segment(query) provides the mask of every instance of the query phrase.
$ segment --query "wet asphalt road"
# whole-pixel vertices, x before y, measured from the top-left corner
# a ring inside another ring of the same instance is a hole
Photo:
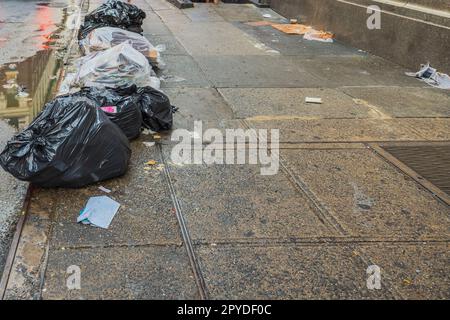
[[[51,33],[55,31],[61,23],[63,14],[63,8],[70,4],[72,0],[2,0],[0,3],[0,64],[4,64],[13,61],[21,61],[28,57],[32,56],[39,50],[47,49],[46,44]]]
[[[49,50],[48,43],[51,34],[61,27],[63,20],[64,8],[71,4],[72,0],[1,0],[0,5],[0,73],[8,68],[11,63],[17,64],[36,55],[38,51]],[[1,169],[0,170],[0,275],[7,254],[14,229],[26,189],[27,184],[19,181]],[[5,121],[0,119],[0,147],[2,151],[6,141],[14,134],[15,129],[9,126]],[[7,93],[0,91],[0,106],[5,110],[12,106],[8,104]],[[7,101],[6,105],[2,105],[2,101]],[[33,72],[32,67],[28,72]],[[4,83],[0,83],[3,89]]]

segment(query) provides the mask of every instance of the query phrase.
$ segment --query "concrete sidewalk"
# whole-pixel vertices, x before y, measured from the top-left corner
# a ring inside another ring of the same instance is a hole
[[[7,299],[200,299],[317,299],[450,298],[448,269],[450,229],[449,206],[382,156],[373,146],[391,142],[414,143],[433,142],[450,143],[450,94],[429,88],[417,80],[406,77],[404,68],[339,43],[327,44],[304,41],[301,36],[283,34],[269,26],[250,27],[246,22],[265,20],[261,14],[270,13],[273,21],[284,21],[275,12],[250,5],[196,4],[194,8],[181,11],[163,0],[132,1],[146,11],[145,36],[154,44],[165,44],[167,49],[163,56],[167,64],[162,88],[180,110],[175,116],[175,128],[192,128],[194,120],[204,120],[204,127],[225,128],[280,128],[281,164],[279,174],[263,177],[256,165],[173,165],[169,156],[173,143],[168,132],[158,140],[147,134],[132,143],[133,154],[129,171],[124,177],[98,184],[113,190],[109,195],[122,205],[109,230],[76,224],[76,217],[89,197],[102,194],[97,185],[75,190],[34,190],[27,220],[6,292]],[[366,285],[368,265],[381,267],[381,290],[369,290]],[[81,290],[67,290],[67,269],[71,264],[81,268]],[[323,104],[313,105],[304,103],[306,96],[323,98]],[[144,171],[145,161],[156,159],[161,164]],[[157,141],[154,147],[146,147],[142,141]],[[91,10],[101,2],[90,0]]]

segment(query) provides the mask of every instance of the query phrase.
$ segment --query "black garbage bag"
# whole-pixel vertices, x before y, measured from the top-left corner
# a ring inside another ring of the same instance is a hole
[[[82,97],[61,96],[46,104],[45,108],[33,121],[29,126],[10,140],[0,155],[0,165],[7,171],[19,179],[31,182],[42,187],[80,187],[103,180],[123,175],[127,169],[131,153],[128,140],[118,127],[90,99]]]
[[[171,130],[173,123],[173,113],[175,112],[176,108],[172,106],[168,97],[163,93],[151,87],[141,87],[137,89],[137,93],[142,114],[143,126],[154,131],[158,131]]]
[[[116,27],[141,34],[143,33],[142,23],[146,16],[145,12],[138,8],[137,6],[117,0],[109,0],[87,15],[86,14],[84,22],[80,29],[78,35],[78,39],[80,40],[84,38],[93,30],[100,27]]]
[[[134,94],[136,91],[136,86],[129,86],[131,87],[108,88],[87,87],[83,88],[78,92],[71,95],[74,96],[81,97],[83,96],[88,98],[95,102],[95,105],[103,110],[110,120],[117,124],[130,141],[131,140],[136,138],[141,134],[142,116],[139,104],[139,98]]]

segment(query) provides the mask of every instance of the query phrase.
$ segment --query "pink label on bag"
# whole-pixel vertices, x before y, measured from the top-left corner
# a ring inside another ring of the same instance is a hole
[[[103,107],[100,108],[105,112],[110,113],[117,113],[117,107],[115,106],[105,106]]]

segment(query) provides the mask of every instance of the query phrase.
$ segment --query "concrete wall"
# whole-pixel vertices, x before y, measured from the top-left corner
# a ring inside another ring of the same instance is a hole
[[[271,5],[273,9],[288,18],[297,18],[302,22],[335,33],[337,39],[369,52],[400,64],[413,70],[417,70],[420,64],[429,61],[442,72],[450,73],[450,0],[416,0],[410,1],[374,0],[271,0]],[[369,30],[366,25],[368,16],[367,7],[375,3],[382,9],[381,24],[381,30]]]

